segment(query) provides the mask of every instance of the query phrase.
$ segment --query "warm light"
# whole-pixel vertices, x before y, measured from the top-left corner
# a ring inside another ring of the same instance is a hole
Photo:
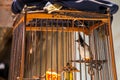
[[[60,74],[58,74],[55,72],[47,71],[46,74],[46,80],[60,80]]]
[[[87,61],[91,60],[90,59],[90,57],[85,57],[84,59]]]
[[[17,80],[21,79],[19,78],[21,77],[17,77]]]
[[[30,52],[30,54],[32,54],[32,50],[33,51],[31,47]]]

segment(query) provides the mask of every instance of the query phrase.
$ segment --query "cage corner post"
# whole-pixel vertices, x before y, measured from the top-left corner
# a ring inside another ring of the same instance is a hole
[[[109,16],[108,19],[108,27],[109,41],[110,46],[109,44],[109,46],[110,50],[109,48],[110,52],[111,60],[112,68],[113,76],[113,80],[118,80],[117,77],[116,65],[115,58],[114,48],[113,41],[113,35],[112,30],[111,17],[112,16],[109,12],[108,15]]]
[[[22,77],[23,79],[23,75],[24,71],[23,73],[24,69],[24,61],[25,47],[25,25],[24,21],[25,23],[24,19],[24,15],[21,15],[20,13],[20,15],[17,19],[13,26],[13,33],[12,48],[11,53],[10,66],[9,75],[9,79],[7,80],[23,80]]]

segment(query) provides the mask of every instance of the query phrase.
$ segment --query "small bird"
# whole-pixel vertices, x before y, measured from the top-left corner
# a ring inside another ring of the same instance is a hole
[[[78,42],[79,46],[78,44],[78,49],[80,53],[80,55],[83,60],[87,60],[92,58],[92,53],[91,53],[89,45],[84,41],[80,33],[78,33],[79,37],[79,39],[75,41]]]

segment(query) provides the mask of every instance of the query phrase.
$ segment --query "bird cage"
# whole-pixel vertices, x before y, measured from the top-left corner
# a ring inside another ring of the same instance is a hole
[[[112,37],[111,24],[111,15],[107,14],[103,14],[88,12],[72,10],[59,10],[48,14],[48,13],[41,11],[34,12],[28,11],[17,16],[17,18],[14,23],[13,32],[13,40],[12,45],[11,62],[9,80],[117,80],[115,61]]]

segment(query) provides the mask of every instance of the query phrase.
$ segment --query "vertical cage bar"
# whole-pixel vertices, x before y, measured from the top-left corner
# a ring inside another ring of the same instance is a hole
[[[112,34],[111,21],[111,17],[110,13],[108,13],[109,17],[108,18],[108,24],[109,36],[109,41],[111,53],[110,52],[111,57],[111,61],[112,67],[113,76],[114,78],[112,79],[117,80],[117,73],[116,75],[117,72],[116,71],[115,58],[113,44],[113,38]]]

